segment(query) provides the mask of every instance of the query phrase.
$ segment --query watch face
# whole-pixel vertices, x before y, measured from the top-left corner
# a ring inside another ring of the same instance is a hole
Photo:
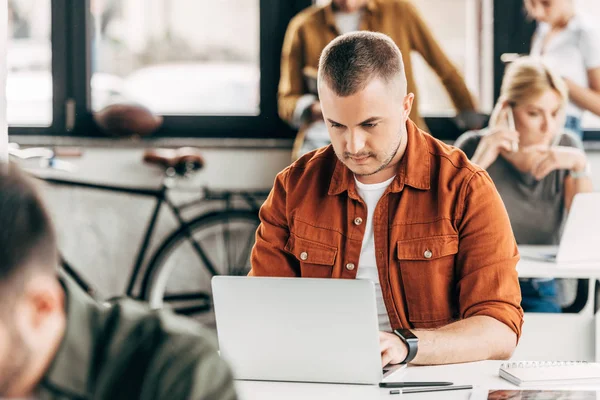
[[[411,330],[407,329],[399,329],[395,331],[407,340],[414,339],[418,339],[417,337]]]
[[[398,329],[393,331],[399,337],[401,341],[403,341],[408,348],[408,353],[405,359],[400,363],[407,363],[413,360],[417,354],[418,348],[418,338],[413,332],[408,329]]]

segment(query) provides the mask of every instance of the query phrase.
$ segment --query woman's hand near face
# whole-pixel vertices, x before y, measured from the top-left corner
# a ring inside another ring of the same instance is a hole
[[[534,161],[532,164],[531,173],[537,180],[541,180],[554,170],[569,170],[577,172],[581,172],[586,169],[587,159],[584,151],[580,149],[571,147],[561,146],[548,147],[543,145],[533,145],[523,149],[522,152],[533,156]]]
[[[485,170],[497,159],[498,155],[502,152],[510,153],[518,149],[519,138],[519,134],[517,131],[511,130],[505,127],[497,127],[491,129],[487,134],[482,137],[478,146],[471,160]]]

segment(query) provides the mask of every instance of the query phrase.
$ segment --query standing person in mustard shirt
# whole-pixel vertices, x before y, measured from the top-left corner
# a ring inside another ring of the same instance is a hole
[[[408,85],[408,91],[418,95],[414,80],[411,59],[411,51],[419,52],[440,78],[457,110],[461,112],[472,112],[476,108],[473,99],[460,73],[443,51],[413,4],[407,0],[332,0],[330,4],[309,7],[293,18],[288,26],[283,46],[281,61],[281,74],[278,93],[278,109],[280,117],[294,127],[300,129],[294,148],[293,159],[307,152],[330,143],[326,127],[322,115],[314,84],[320,54],[327,44],[336,37],[342,34],[359,30],[374,31],[384,33],[392,38],[403,54]],[[410,118],[421,128],[426,128],[415,103]]]

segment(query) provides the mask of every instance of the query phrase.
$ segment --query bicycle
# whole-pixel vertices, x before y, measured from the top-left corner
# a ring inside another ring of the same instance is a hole
[[[263,199],[268,195],[269,190],[245,191],[215,191],[206,187],[200,188],[200,196],[181,204],[175,204],[168,195],[178,180],[191,176],[202,168],[203,160],[197,149],[183,148],[176,150],[147,150],[144,156],[144,162],[162,167],[164,172],[160,186],[156,188],[144,188],[92,183],[54,177],[34,176],[52,185],[90,189],[155,198],[156,202],[145,231],[125,291],[126,296],[148,302],[152,308],[170,307],[176,312],[187,315],[209,311],[212,307],[210,294],[203,290],[190,289],[189,271],[175,270],[178,265],[191,265],[190,258],[194,253],[199,266],[211,277],[217,275],[246,275],[250,268],[250,256],[256,230],[259,224],[258,212]],[[160,212],[164,204],[170,209],[178,224],[177,228],[167,235],[144,267],[144,263]],[[12,145],[9,151],[12,156],[21,159],[39,158],[44,168],[69,170],[68,163],[58,158],[54,150],[42,148],[20,149]],[[63,257],[61,268],[86,291],[94,296],[97,292]],[[223,207],[206,211],[189,219],[183,217],[181,212],[207,202],[225,203]],[[175,275],[175,284],[171,281]],[[139,286],[139,292],[134,291]]]

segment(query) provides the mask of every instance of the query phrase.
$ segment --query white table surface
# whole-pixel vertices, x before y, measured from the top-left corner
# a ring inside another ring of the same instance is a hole
[[[415,394],[393,395],[389,394],[390,389],[382,389],[377,386],[363,385],[345,385],[280,382],[236,381],[236,386],[241,400],[294,400],[299,399],[356,400],[408,398],[417,400],[432,399],[457,399],[486,400],[489,389],[510,389],[517,390],[522,389],[497,376],[501,361],[484,361],[472,363],[453,365],[417,367],[411,366],[388,377],[385,381],[451,381],[458,385],[474,385],[474,390],[449,391]],[[526,388],[529,389],[576,390],[589,390],[600,391],[600,384],[571,386],[560,385]]]
[[[560,263],[537,260],[526,256],[526,253],[534,253],[536,249],[541,252],[552,248],[552,246],[534,246],[520,245],[519,249],[521,253],[521,259],[517,265],[517,270],[520,278],[528,278],[532,277],[541,278],[577,278],[600,279],[600,262],[580,263]]]

